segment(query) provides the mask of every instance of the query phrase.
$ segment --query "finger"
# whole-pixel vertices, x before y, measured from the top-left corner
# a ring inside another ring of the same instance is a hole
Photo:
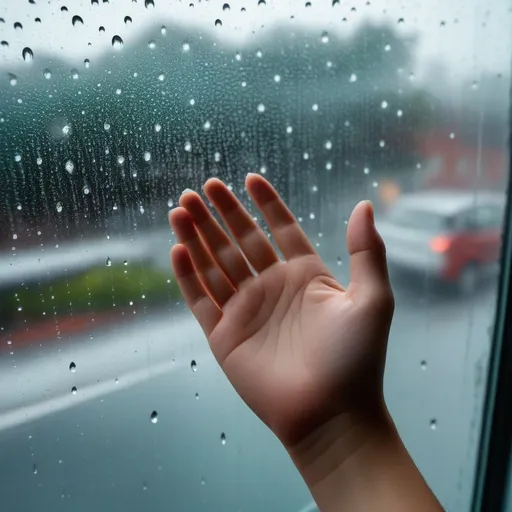
[[[190,255],[195,269],[201,280],[217,305],[222,308],[235,292],[234,288],[224,273],[214,260],[201,239],[198,234],[191,217],[184,208],[178,207],[171,211],[169,217],[170,223],[175,232],[179,242],[186,246],[187,250]]]
[[[347,245],[350,256],[350,281],[349,291],[353,292],[370,294],[390,291],[390,287],[388,275],[384,242],[375,228],[373,207],[369,201],[362,201],[356,205],[349,220],[347,228]]]
[[[180,198],[180,205],[186,209],[192,218],[198,231],[200,236],[204,241],[213,257],[236,289],[244,281],[253,275],[244,257],[221,226],[213,216],[198,193],[187,191]]]
[[[286,259],[290,259],[306,255],[314,255],[316,252],[310,243],[306,235],[291,212],[272,185],[260,175],[249,173],[246,179],[246,183],[247,189],[251,197],[262,213],[280,250]]]
[[[280,261],[275,251],[267,237],[233,193],[227,187],[224,183],[215,178],[207,181],[204,187],[205,193],[219,213],[236,240],[249,262],[257,272],[261,272],[273,264]]]
[[[189,308],[195,316],[208,338],[222,317],[222,312],[207,293],[203,285],[199,279],[194,268],[190,255],[187,249],[184,245],[178,244],[172,247],[170,255],[172,267],[180,289]]]

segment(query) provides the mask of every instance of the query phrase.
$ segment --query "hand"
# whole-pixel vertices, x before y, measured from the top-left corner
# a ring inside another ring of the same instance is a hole
[[[170,221],[179,241],[171,250],[172,266],[185,300],[206,334],[212,351],[229,380],[246,403],[273,431],[287,448],[291,448],[321,426],[341,415],[350,414],[369,416],[382,413],[382,383],[387,341],[394,305],[387,273],[384,245],[374,226],[372,205],[362,201],[354,209],[347,228],[347,242],[350,259],[351,282],[346,289],[338,283],[313,248],[296,220],[272,186],[262,176],[249,174],[246,181],[248,193],[262,213],[285,260],[281,261],[266,235],[230,190],[219,179],[209,179],[203,190],[233,235],[236,245],[219,225],[197,193],[187,191],[180,197],[180,206],[171,212]]]

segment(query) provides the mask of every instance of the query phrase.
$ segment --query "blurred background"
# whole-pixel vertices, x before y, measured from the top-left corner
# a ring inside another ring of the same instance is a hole
[[[343,284],[349,281],[344,231],[353,206],[362,198],[374,201],[378,226],[385,240],[397,302],[385,377],[386,399],[409,451],[447,510],[469,510],[494,314],[509,157],[510,83],[512,3],[503,1],[429,2],[311,0],[307,2],[256,0],[238,2],[149,0],[20,2],[9,0],[0,5],[0,367],[0,507],[7,511],[112,510],[315,511],[310,495],[280,445],[240,401],[209,354],[205,338],[184,307],[167,259],[174,238],[166,218],[185,187],[200,191],[203,182],[214,175],[226,181],[260,221],[242,186],[247,172],[263,173],[283,195],[323,258]]]

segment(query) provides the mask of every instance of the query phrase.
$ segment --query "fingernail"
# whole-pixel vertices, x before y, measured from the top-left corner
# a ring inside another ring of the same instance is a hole
[[[373,226],[374,224],[374,208],[372,203],[370,200],[366,200],[367,203],[370,209],[370,213],[369,211],[370,219]]]
[[[258,175],[257,173],[249,172],[247,173],[247,177],[252,176],[258,176]]]
[[[189,192],[193,192],[193,190],[189,188],[185,188],[182,192],[181,195],[185,195],[184,194]]]

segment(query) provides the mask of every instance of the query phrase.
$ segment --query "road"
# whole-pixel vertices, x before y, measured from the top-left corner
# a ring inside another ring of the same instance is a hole
[[[312,511],[311,497],[281,446],[238,398],[213,360],[200,329],[182,307],[166,315],[147,312],[137,321],[118,324],[68,340],[53,341],[23,350],[12,347],[13,355],[3,352],[0,361],[0,489],[5,512],[111,511],[136,512],[147,510],[197,512]],[[489,329],[494,316],[495,289],[492,283],[474,297],[456,298],[402,285],[396,287],[397,307],[390,340],[385,379],[385,394],[391,411],[410,453],[448,510],[468,510],[489,348]],[[342,282],[346,282],[348,269],[345,257],[339,265],[331,247],[319,246],[331,254],[331,267]],[[158,415],[156,424],[149,419],[154,410]],[[157,253],[166,261],[165,250],[159,247]],[[76,372],[68,370],[71,362],[76,363]],[[197,362],[196,372],[191,369],[192,359]]]

